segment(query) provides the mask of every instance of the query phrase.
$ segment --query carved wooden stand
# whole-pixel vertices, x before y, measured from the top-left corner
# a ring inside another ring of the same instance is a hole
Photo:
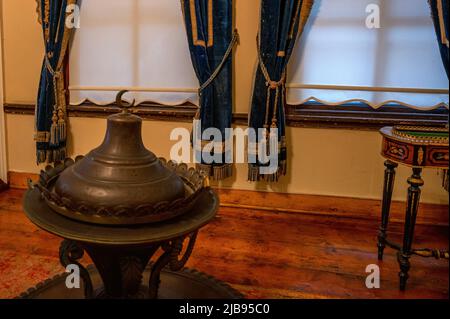
[[[413,254],[424,257],[433,257],[439,259],[449,259],[449,254],[448,250],[431,249],[426,248],[422,249],[413,249],[412,245],[421,192],[421,188],[424,184],[421,174],[424,167],[441,168],[448,168],[449,155],[448,144],[448,130],[446,143],[444,140],[432,139],[410,138],[407,132],[412,131],[413,135],[415,129],[427,132],[428,128],[406,128],[400,131],[396,135],[393,128],[387,127],[380,130],[383,137],[383,142],[382,155],[387,159],[384,164],[385,168],[382,206],[381,223],[378,235],[378,259],[382,261],[385,247],[388,246],[398,251],[397,256],[400,268],[399,276],[400,282],[400,290],[405,290],[407,281],[409,276],[408,273],[411,267],[410,258]],[[407,199],[404,228],[403,241],[402,246],[391,242],[387,238],[388,223],[396,170],[398,163],[412,167],[412,174],[407,181],[409,185]]]
[[[77,265],[80,270],[80,276],[84,284],[84,294],[87,299],[95,298],[104,299],[126,298],[141,299],[156,299],[158,295],[158,290],[160,282],[160,274],[164,267],[168,266],[171,271],[179,271],[184,267],[193,249],[197,235],[197,231],[186,236],[159,243],[135,247],[123,247],[119,248],[115,247],[65,240],[61,243],[60,250],[60,258],[61,264],[65,267],[71,264]],[[83,257],[85,250],[93,261],[103,281],[103,286],[95,292],[88,270],[77,261]],[[147,287],[142,285],[143,273],[152,256],[157,252],[160,247],[164,251],[150,268],[150,277]],[[185,252],[181,259],[178,258],[183,248],[183,241],[188,240],[187,247]]]
[[[198,272],[190,273],[187,277],[184,267],[193,249],[199,229],[208,223],[215,217],[219,204],[217,196],[212,190],[202,193],[191,211],[180,216],[163,222],[124,227],[90,224],[71,219],[56,213],[48,207],[37,188],[31,188],[24,196],[24,209],[29,219],[39,227],[64,239],[60,247],[60,262],[65,267],[71,264],[79,266],[85,298],[122,298],[141,298],[152,299],[159,298],[159,290],[162,274],[169,280],[164,285],[164,294],[172,298],[237,298],[242,296],[230,287]],[[55,298],[58,294],[70,297],[79,296],[79,292],[74,292],[67,288],[59,276],[52,281],[53,288],[44,289],[45,285],[24,296],[36,298],[45,297]],[[85,267],[79,262],[86,251],[96,265],[94,270]],[[148,284],[143,283],[144,273],[148,278]],[[97,278],[95,284],[92,276]],[[154,261],[150,261],[152,257],[156,257]],[[181,274],[177,275],[178,270]]]

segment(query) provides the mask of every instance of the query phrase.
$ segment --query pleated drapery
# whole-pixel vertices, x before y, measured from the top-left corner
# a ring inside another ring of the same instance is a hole
[[[431,10],[431,14],[435,28],[439,47],[444,67],[448,78],[449,76],[449,40],[448,38],[450,30],[449,17],[449,0],[429,0]]]
[[[196,116],[196,120],[201,120],[201,126],[197,133],[202,133],[209,128],[219,129],[222,138],[221,142],[217,141],[217,135],[212,143],[213,136],[196,136],[199,144],[193,143],[197,161],[197,166],[210,176],[217,180],[232,176],[232,164],[227,155],[225,144],[226,128],[231,128],[232,114],[232,50],[237,40],[237,32],[233,33],[232,20],[232,0],[181,0],[192,63],[200,85],[199,94],[200,102],[199,111]],[[210,156],[209,160],[205,162],[205,155]]]
[[[38,5],[38,12],[43,31],[45,48],[45,55],[42,67],[35,116],[36,131],[35,136],[37,152],[37,163],[52,162],[57,162],[63,160],[66,156],[66,105],[67,99],[66,90],[65,67],[70,39],[74,29],[67,25],[66,21],[70,13],[66,12],[67,6],[76,4],[76,0],[39,0]]]
[[[431,14],[435,28],[439,47],[444,67],[448,78],[449,76],[449,39],[448,37],[450,32],[449,27],[450,27],[449,20],[449,0],[429,0],[431,10]],[[444,189],[449,190],[449,170],[444,170],[442,173],[443,181],[443,185]]]
[[[257,41],[259,63],[256,75],[253,93],[251,111],[249,119],[249,127],[257,131],[263,127],[265,134],[258,134],[257,143],[249,143],[249,154],[256,158],[256,163],[249,163],[248,180],[253,181],[265,180],[270,182],[278,181],[279,176],[286,174],[287,164],[286,138],[285,131],[285,93],[286,69],[297,39],[302,33],[311,11],[314,1],[310,0],[261,0],[260,26]],[[265,149],[278,149],[278,167],[275,172],[267,173],[262,173],[261,168],[270,164],[263,162],[258,154],[258,149],[262,143],[266,143]],[[274,140],[270,136],[274,134],[278,135],[278,145],[270,145]]]

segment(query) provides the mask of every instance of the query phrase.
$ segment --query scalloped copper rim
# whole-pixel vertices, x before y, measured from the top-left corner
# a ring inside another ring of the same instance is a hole
[[[200,194],[209,189],[209,184],[208,177],[193,168],[188,168],[187,164],[178,164],[171,161],[167,162],[164,158],[160,158],[161,163],[169,169],[173,171],[183,180],[186,190],[186,197],[170,202],[160,202],[155,204],[132,207],[120,206],[113,208],[104,207],[100,206],[96,207],[90,207],[84,203],[80,202],[75,202],[66,197],[62,197],[53,190],[54,184],[60,175],[64,170],[83,158],[82,156],[78,156],[75,161],[69,158],[64,161],[53,166],[48,166],[41,172],[39,181],[36,185],[49,207],[56,212],[70,218],[90,223],[123,226],[164,221],[178,216],[189,211],[198,198]]]

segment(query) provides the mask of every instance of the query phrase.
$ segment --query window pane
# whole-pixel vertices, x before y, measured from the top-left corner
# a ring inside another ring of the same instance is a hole
[[[70,86],[130,87],[194,89],[198,87],[198,82],[192,67],[179,0],[136,0],[132,1],[114,0],[82,1],[81,10],[81,26],[75,33],[70,62]],[[181,104],[186,101],[198,104],[197,93],[130,93],[127,97],[136,98],[137,102],[150,101],[171,105]],[[102,104],[114,102],[116,92],[82,91],[71,91],[71,104],[78,104],[86,99]]]
[[[324,0],[316,2],[306,30],[297,46],[289,66],[289,83],[327,85],[408,88],[448,89],[448,81],[442,62],[427,0]],[[422,108],[429,108],[443,102],[448,103],[448,94],[438,94],[396,93],[311,89],[291,89],[288,93],[288,103],[298,104],[307,100],[312,96],[326,102],[337,103],[352,99],[360,99],[368,101],[373,106],[378,106],[385,101],[394,100]],[[366,13],[366,7],[370,4],[377,4],[380,9],[380,28],[366,28],[366,19],[370,13]]]

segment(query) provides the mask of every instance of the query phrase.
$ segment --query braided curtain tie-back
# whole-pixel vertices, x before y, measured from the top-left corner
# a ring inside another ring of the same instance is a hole
[[[227,49],[220,63],[208,79],[208,80],[203,83],[200,87],[198,91],[199,91],[199,94],[213,82],[218,75],[231,54],[234,47],[239,40],[239,35],[237,30],[235,30],[234,29],[233,36]]]
[[[49,60],[47,55],[45,55],[45,64],[47,69],[52,76],[54,91],[54,97],[55,101],[53,113],[52,118],[52,124],[50,130],[50,141],[49,141],[51,145],[57,145],[60,141],[64,141],[66,138],[66,132],[65,113],[63,107],[60,102],[58,96],[58,80],[63,79],[63,75],[61,70],[55,71],[52,66]]]
[[[277,116],[278,104],[280,89],[281,88],[282,99],[282,103],[284,103],[285,97],[284,99],[285,85],[286,73],[286,69],[284,69],[279,81],[273,81],[271,78],[262,58],[260,47],[259,35],[257,38],[257,44],[258,62],[263,75],[266,81],[267,91],[266,107],[265,116],[265,121],[264,128],[268,129],[269,125],[269,116],[271,95],[271,91],[275,89],[275,99],[273,112],[272,117],[272,121],[271,128],[277,128]]]
[[[209,78],[199,87],[198,92],[199,96],[201,96],[203,91],[216,79],[231,54],[233,49],[235,46],[239,41],[239,35],[237,30],[234,30],[233,35],[233,36],[227,49],[220,63],[216,68]],[[195,119],[198,119],[200,116],[200,106],[195,116]]]

